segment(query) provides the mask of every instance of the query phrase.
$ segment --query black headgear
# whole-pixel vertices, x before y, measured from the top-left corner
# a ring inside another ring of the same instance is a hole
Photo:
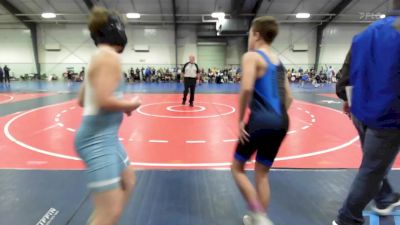
[[[126,45],[127,41],[127,37],[125,31],[125,27],[121,19],[118,15],[109,15],[107,24],[101,29],[95,33],[91,33],[91,36],[96,46],[99,44],[106,44],[122,46],[122,50],[118,53],[122,53]]]

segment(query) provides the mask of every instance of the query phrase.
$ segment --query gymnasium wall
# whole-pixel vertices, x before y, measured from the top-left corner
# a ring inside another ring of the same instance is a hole
[[[340,24],[332,24],[325,28],[323,35],[321,52],[320,59],[320,65],[328,65],[332,64],[336,66],[341,65],[344,61],[348,51],[351,45],[352,39],[354,35],[363,31],[368,25],[362,25]]]
[[[190,55],[194,55],[196,56],[198,55],[197,48],[197,31],[195,26],[191,25],[178,25],[177,38],[178,60],[178,64],[183,64],[187,62]]]
[[[84,25],[61,25],[45,24],[40,26],[39,41],[40,61],[43,73],[59,75],[66,70],[66,67],[73,67],[79,70],[89,62],[90,56],[95,49],[89,34]],[[173,67],[175,64],[175,50],[174,27],[169,25],[163,26],[150,26],[128,25],[126,29],[129,42],[122,56],[122,61],[124,69],[140,67],[147,65],[157,67]],[[198,57],[198,51],[197,30],[195,25],[179,25],[177,35],[177,61],[178,65],[183,64],[188,61],[188,56],[192,54]],[[226,58],[222,64],[239,65],[241,56],[245,50],[243,38],[232,38],[227,42],[226,53]],[[144,45],[149,47],[150,51],[141,53],[133,51],[134,45]],[[45,45],[59,44],[61,47],[61,51],[45,51]]]
[[[241,58],[243,54],[247,51],[247,43],[245,38],[243,37],[235,37],[237,38],[232,38],[228,39],[226,47],[226,65],[231,66],[239,66],[241,62]]]
[[[274,49],[280,56],[281,60],[287,68],[296,68],[300,67],[307,68],[310,64],[314,64],[315,58],[316,27],[315,25],[301,24],[281,24],[278,35],[272,45]],[[294,45],[308,45],[308,51],[300,52],[293,52],[291,46]]]
[[[289,68],[294,68],[296,69],[301,66],[303,68],[310,68],[314,67],[316,47],[316,25],[298,24],[292,25],[286,24],[280,25],[280,32],[276,40],[273,45],[274,49],[280,54],[282,62]],[[321,45],[320,60],[320,67],[326,68],[332,65],[336,70],[341,68],[343,62],[350,47],[353,36],[362,31],[367,27],[367,24],[332,24],[325,28]],[[308,45],[308,52],[293,52],[290,46],[293,44]]]
[[[31,38],[30,35],[30,31],[22,26],[10,25],[0,25],[0,66],[8,65],[12,69],[11,73],[19,74],[28,73],[35,70]]]
[[[39,57],[43,73],[60,75],[69,67],[73,67],[79,72],[82,66],[87,66],[91,55],[95,48],[85,25],[45,24],[39,24],[38,31]],[[175,50],[174,27],[170,25],[147,26],[143,25],[127,25],[127,32],[129,41],[122,58],[124,69],[146,65],[158,67],[172,67],[175,63]],[[315,59],[316,26],[308,24],[281,24],[279,34],[273,45],[274,50],[279,53],[284,64],[289,68],[297,67],[309,68],[313,66]],[[0,65],[8,64],[17,76],[26,73],[33,73],[35,69],[31,40],[29,31],[20,26],[12,26],[0,25]],[[331,65],[336,68],[340,68],[351,42],[352,36],[364,29],[367,25],[356,25],[332,24],[324,30],[320,61],[321,65]],[[178,64],[184,64],[190,54],[198,55],[197,41],[197,30],[195,25],[178,25],[178,39]],[[227,38],[225,57],[225,65],[238,65],[242,54],[247,48],[244,37]],[[149,45],[150,53],[137,53],[132,50],[135,45]],[[308,45],[308,52],[293,52],[291,48],[293,44]],[[45,45],[56,44],[61,45],[61,51],[45,51]]]
[[[95,47],[89,33],[84,25],[47,25],[41,25],[39,41],[40,59],[42,66],[42,71],[49,74],[59,74],[63,72],[67,66],[78,67],[86,66],[89,61],[91,55],[95,49]],[[175,64],[174,35],[174,31],[172,26],[137,26],[127,25],[126,30],[128,39],[128,43],[122,56],[122,62],[125,70],[132,66],[137,67],[144,65],[160,67],[169,66]],[[47,44],[61,44],[61,51],[45,51],[43,47]],[[146,46],[149,48],[149,52],[136,52],[133,50],[135,45]]]

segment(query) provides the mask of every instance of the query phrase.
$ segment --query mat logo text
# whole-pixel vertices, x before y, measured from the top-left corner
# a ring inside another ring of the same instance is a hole
[[[59,212],[58,210],[54,208],[50,208],[46,213],[40,220],[36,225],[49,225],[54,219]]]

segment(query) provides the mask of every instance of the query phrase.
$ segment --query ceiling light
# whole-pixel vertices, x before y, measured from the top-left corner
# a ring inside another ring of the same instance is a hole
[[[211,14],[211,17],[215,18],[219,18],[217,19],[221,20],[225,18],[225,13],[223,12],[215,12]]]
[[[142,16],[138,13],[127,13],[126,16],[127,18],[132,19],[138,19]]]
[[[296,16],[296,18],[307,19],[305,18],[310,18],[311,14],[310,16],[310,13],[297,13]]]
[[[48,13],[42,13],[41,16],[46,19],[55,18],[56,18],[56,14],[54,13],[46,12]]]
[[[379,18],[383,19],[387,16],[384,14],[383,14],[379,16],[381,17]]]

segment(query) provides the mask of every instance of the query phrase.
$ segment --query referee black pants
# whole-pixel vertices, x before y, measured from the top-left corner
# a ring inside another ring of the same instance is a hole
[[[184,86],[183,99],[183,103],[185,103],[187,99],[187,96],[190,90],[190,98],[189,103],[192,104],[193,104],[195,92],[196,82],[196,78],[192,78],[186,77],[184,79]]]
[[[5,83],[8,83],[6,82],[10,83],[10,76],[11,75],[7,74],[5,76]]]

